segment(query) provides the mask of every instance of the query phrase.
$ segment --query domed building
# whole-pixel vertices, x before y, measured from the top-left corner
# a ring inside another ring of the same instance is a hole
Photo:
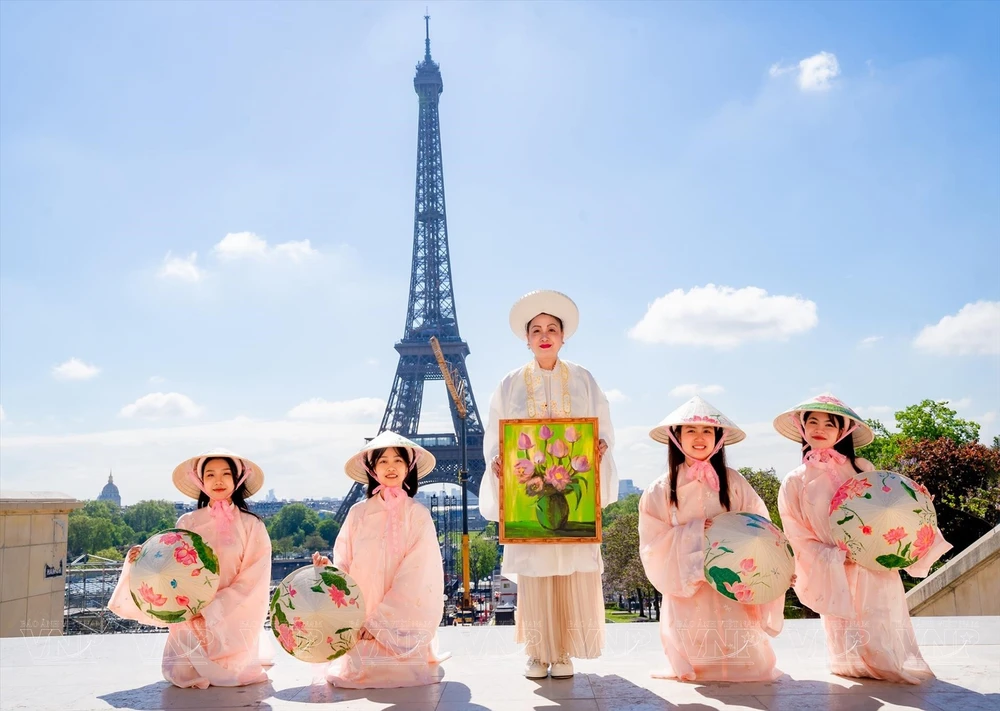
[[[107,483],[103,488],[100,494],[97,498],[98,501],[108,501],[114,503],[117,507],[121,507],[121,499],[119,490],[113,480],[113,476],[109,471],[109,478]]]

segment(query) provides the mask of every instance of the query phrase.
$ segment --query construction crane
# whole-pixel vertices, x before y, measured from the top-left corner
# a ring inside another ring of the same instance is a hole
[[[462,493],[462,551],[463,585],[463,617],[472,610],[470,591],[470,550],[468,526],[468,499],[467,490],[468,470],[466,436],[466,419],[467,411],[465,399],[465,381],[460,379],[457,385],[436,337],[431,336],[430,343],[445,383],[461,420],[461,429],[459,440],[462,462],[458,477]]]

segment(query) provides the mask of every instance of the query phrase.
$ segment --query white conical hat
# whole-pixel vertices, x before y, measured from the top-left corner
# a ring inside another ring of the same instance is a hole
[[[355,646],[365,619],[366,609],[361,589],[352,577],[333,566],[318,567],[310,565],[295,570],[282,581],[275,590],[270,603],[270,615],[272,632],[282,648],[297,659],[314,663],[327,662],[342,656]]]
[[[851,560],[870,570],[882,571],[909,567],[935,548],[935,558],[945,551],[939,547],[936,513],[929,493],[925,487],[906,477],[887,471],[873,471],[856,474],[844,482],[835,493],[831,501],[829,518],[833,535],[839,546],[848,550]]]
[[[365,454],[376,449],[395,447],[409,449],[417,468],[417,479],[422,479],[434,469],[437,460],[429,451],[403,436],[387,430],[381,433],[370,441],[357,453],[350,458],[345,465],[345,471],[350,478],[363,484],[368,482],[368,469],[365,462]]]
[[[831,393],[827,392],[808,399],[775,418],[773,425],[780,434],[794,441],[801,443],[803,439],[799,426],[803,413],[811,411],[822,412],[838,415],[853,422],[858,427],[852,432],[852,437],[855,448],[860,448],[872,442],[875,438],[872,430],[856,412]]]
[[[743,440],[746,435],[737,425],[713,406],[699,396],[694,396],[671,413],[654,428],[649,432],[652,439],[665,444],[670,444],[669,432],[670,428],[687,424],[699,424],[710,425],[724,429],[725,436],[724,445],[735,444]]]
[[[515,335],[521,339],[527,341],[527,326],[530,321],[540,314],[545,313],[558,318],[562,321],[564,341],[569,339],[577,329],[579,322],[579,311],[575,303],[563,293],[551,290],[537,290],[529,293],[522,297],[512,306],[509,317],[510,326]]]
[[[789,588],[795,566],[792,548],[782,531],[764,516],[748,512],[725,512],[714,517],[705,532],[705,576],[710,585],[727,598],[745,604],[765,604],[779,598]]]
[[[201,470],[205,462],[210,459],[227,457],[234,460],[239,471],[234,473],[234,485],[238,483],[245,473],[246,497],[251,496],[262,488],[264,480],[264,476],[260,467],[252,461],[226,449],[216,448],[184,461],[175,468],[172,475],[173,482],[176,488],[189,497],[197,500],[201,492],[196,482],[201,480]]]

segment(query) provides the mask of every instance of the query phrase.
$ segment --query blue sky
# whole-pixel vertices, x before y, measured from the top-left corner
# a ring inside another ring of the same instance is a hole
[[[505,325],[511,302],[533,288],[555,288],[572,295],[582,310],[581,328],[562,355],[589,368],[612,395],[620,475],[645,486],[661,472],[665,453],[645,433],[696,389],[744,427],[749,438],[729,452],[734,464],[792,469],[796,448],[769,429],[773,416],[809,395],[829,389],[867,415],[891,421],[893,411],[925,398],[950,399],[961,415],[980,421],[987,442],[1000,429],[1000,8],[990,3],[613,3],[447,3],[431,7],[432,52],[444,77],[441,118],[453,272],[460,328],[472,351],[468,365],[482,413],[498,380],[529,355]],[[342,461],[377,429],[395,369],[409,283],[417,106],[411,78],[423,51],[423,3],[90,3],[0,4],[0,481],[4,490],[45,489],[93,498],[112,467],[126,503],[150,497],[178,498],[168,479],[174,464],[213,445],[230,447],[259,461],[279,498],[342,495],[348,488]],[[444,388],[427,388],[424,431],[448,424]]]

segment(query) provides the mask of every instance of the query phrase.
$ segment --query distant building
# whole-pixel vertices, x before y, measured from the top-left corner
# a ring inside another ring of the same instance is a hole
[[[119,490],[113,481],[113,476],[109,471],[109,476],[108,481],[97,498],[98,501],[107,501],[111,502],[117,507],[121,508],[121,499]]]
[[[268,493],[265,499],[265,502],[271,503],[278,502],[273,489],[269,489]]]
[[[641,494],[643,493],[642,489],[635,487],[632,479],[619,479],[619,493],[618,491],[619,500],[633,494]]]

